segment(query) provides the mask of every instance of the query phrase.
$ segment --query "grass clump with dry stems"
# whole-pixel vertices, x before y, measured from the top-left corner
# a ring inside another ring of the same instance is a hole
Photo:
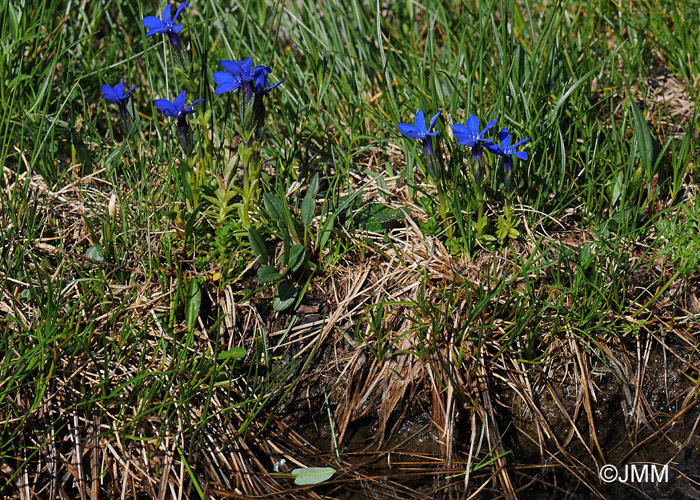
[[[699,40],[688,27],[700,24],[694,2],[581,3],[577,2],[321,2],[194,2],[167,7],[150,2],[87,2],[79,5],[43,0],[0,4],[3,49],[0,58],[0,238],[2,293],[0,297],[0,492],[6,498],[409,498],[696,498],[700,489],[698,442],[699,206],[697,195]],[[668,465],[668,481],[604,481],[602,466],[626,467],[645,463]],[[474,143],[471,116],[499,123]],[[497,131],[505,128],[519,145],[516,155]],[[425,131],[413,117],[424,110]],[[488,152],[519,160],[510,164]]]

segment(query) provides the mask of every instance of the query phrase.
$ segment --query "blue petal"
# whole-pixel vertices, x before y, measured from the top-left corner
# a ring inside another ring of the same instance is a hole
[[[488,123],[486,127],[482,130],[480,135],[484,136],[483,135],[494,126],[496,125],[497,121],[498,120],[492,120],[492,121]]]
[[[169,31],[171,31],[177,34],[179,34],[182,30],[184,26],[180,24],[181,25],[172,25],[169,29]]]
[[[183,2],[183,3],[179,5],[173,18],[172,19],[173,23],[174,22],[183,10],[188,6],[189,6],[189,2]]]
[[[185,102],[186,96],[186,92],[185,90],[181,91],[178,95],[173,101],[174,106],[179,110],[183,110]]]
[[[124,98],[124,94],[123,92],[124,86],[124,82],[121,82],[116,85],[115,84],[114,90],[117,96],[120,100]]]
[[[192,109],[194,105],[205,100],[206,99],[201,98],[194,101],[188,106],[182,110],[186,113],[194,113],[194,110]]]
[[[147,38],[152,36],[155,34],[166,34],[168,31],[167,27],[162,27],[152,30],[148,31],[146,35]]]
[[[467,119],[465,123],[469,131],[475,139],[479,134],[479,122],[478,118],[474,115],[470,115]]]
[[[102,97],[108,101],[114,103],[120,102],[119,101],[119,99],[114,89],[108,85],[104,84],[101,86],[102,92]]]
[[[530,139],[531,138],[526,138],[518,142],[512,146],[512,149],[515,149],[522,144],[523,144],[529,141]]]
[[[215,91],[215,94],[218,95],[229,92],[234,91],[240,88],[240,84],[231,82],[229,83],[223,83],[218,86]]]
[[[213,78],[217,84],[231,83],[236,82],[240,82],[240,80],[233,75],[227,72],[218,71],[213,73]]]
[[[251,72],[252,64],[252,58],[249,57],[238,62],[240,69],[244,72],[249,73]]]
[[[271,85],[264,89],[265,93],[266,92],[280,85],[284,82],[284,79],[275,84]]]
[[[174,117],[179,117],[181,113],[179,111],[172,102],[166,99],[158,99],[153,102],[161,112],[167,116]]]
[[[163,10],[161,16],[163,23],[167,25],[167,24],[171,23],[171,13],[172,5],[174,4],[168,4]]]
[[[149,37],[157,33],[167,33],[167,27],[161,20],[156,17],[152,16],[148,16],[141,20],[143,25],[149,30],[146,36]]]
[[[528,159],[528,155],[527,152],[519,151],[521,152],[513,152],[512,155],[522,160],[526,160]]]
[[[228,60],[220,60],[220,64],[224,69],[226,71],[234,75],[236,75],[240,73],[240,69],[237,62]]]
[[[502,148],[497,144],[491,143],[487,143],[483,145],[486,149],[486,150],[495,155],[502,156],[504,156],[504,152]]]
[[[464,145],[470,147],[474,146],[476,142],[475,142],[471,133],[467,126],[460,124],[456,124],[452,126],[454,136],[458,139],[458,145]]]
[[[415,126],[405,123],[398,123],[398,127],[401,133],[405,136],[416,139],[421,139],[425,137],[417,130]]]
[[[511,138],[507,128],[504,127],[498,134],[498,138],[501,144],[501,147],[504,154],[505,154],[509,147]]]
[[[261,74],[267,75],[271,72],[271,68],[267,66],[262,65],[258,65],[258,66],[253,67],[250,71],[251,74],[256,77],[260,75]]]
[[[428,128],[428,131],[432,130],[434,127],[441,114],[442,111],[441,110],[432,117]],[[436,135],[434,134],[428,134],[431,135]],[[436,133],[438,132],[436,131],[435,131]]]
[[[129,97],[132,92],[133,92],[136,87],[136,85],[134,85],[125,95],[124,93],[124,97],[125,99]]]
[[[416,130],[421,133],[423,139],[427,131],[425,124],[425,120],[423,111],[419,109],[415,116],[414,122]]]

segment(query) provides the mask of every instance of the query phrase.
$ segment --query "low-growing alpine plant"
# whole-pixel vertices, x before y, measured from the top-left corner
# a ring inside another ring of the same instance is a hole
[[[443,170],[441,166],[442,159],[436,154],[432,140],[439,132],[433,129],[440,115],[440,111],[431,119],[430,124],[426,127],[423,111],[419,110],[416,114],[413,125],[408,123],[398,123],[399,130],[404,136],[421,141],[426,161],[426,172],[433,181],[438,191],[439,211],[448,241],[453,237],[452,224],[456,221],[463,238],[468,238],[469,232],[460,227],[462,219],[461,208],[464,204],[460,201],[465,195],[468,201],[467,206],[476,202],[477,218],[471,224],[478,240],[493,241],[497,238],[502,241],[508,238],[515,238],[518,234],[516,229],[518,222],[513,220],[513,212],[509,205],[513,190],[513,157],[525,160],[529,157],[525,151],[516,151],[519,146],[530,140],[526,138],[510,146],[511,138],[505,127],[497,135],[499,143],[495,143],[493,138],[488,138],[487,134],[496,124],[498,120],[492,120],[481,130],[478,116],[470,115],[463,124],[456,124],[451,127],[459,145],[468,147],[471,151],[471,171],[472,184],[465,189],[455,186],[450,190],[441,183]],[[490,153],[504,158],[504,184],[507,204],[504,208],[504,217],[499,217],[496,237],[486,233],[488,219],[484,214],[485,196],[486,190],[484,182],[487,174],[483,153],[484,149]],[[453,173],[452,182],[459,182],[459,177],[455,178]],[[472,247],[467,241],[466,248]],[[451,214],[448,210],[448,206],[453,210]]]
[[[238,98],[238,120],[234,119],[234,129],[240,138],[237,149],[235,162],[236,166],[242,165],[244,169],[242,196],[242,204],[240,208],[241,220],[245,228],[250,228],[250,214],[251,204],[258,200],[261,194],[260,177],[262,163],[261,154],[265,115],[264,98],[270,90],[280,85],[283,81],[270,85],[267,78],[271,71],[270,67],[262,65],[253,66],[252,58],[247,58],[239,61],[221,60],[220,64],[225,71],[214,72],[213,77],[217,85],[215,93],[221,95],[236,91]]]

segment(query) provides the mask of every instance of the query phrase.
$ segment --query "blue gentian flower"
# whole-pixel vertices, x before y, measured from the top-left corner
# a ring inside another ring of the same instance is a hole
[[[225,71],[221,72],[214,72],[213,77],[218,86],[214,92],[218,95],[238,90],[239,95],[242,88],[246,100],[241,102],[241,123],[249,123],[251,127],[255,127],[256,134],[260,136],[263,130],[265,117],[265,106],[262,98],[272,89],[280,85],[284,80],[268,86],[267,76],[271,71],[271,67],[260,65],[253,67],[251,57],[238,61],[221,60],[220,63]],[[252,114],[246,113],[246,109],[252,110]],[[247,102],[247,106],[242,105]]]
[[[253,78],[254,86],[254,91],[256,95],[267,94],[268,91],[282,84],[284,80],[282,80],[270,86],[266,76],[271,72],[271,68],[263,65],[253,67],[250,73]]]
[[[474,115],[470,115],[465,122],[465,125],[457,124],[452,126],[453,132],[458,141],[458,145],[465,145],[471,148],[474,178],[478,185],[481,185],[484,177],[484,169],[481,163],[482,157],[482,146],[493,141],[493,139],[488,139],[484,138],[485,133],[497,123],[497,119],[492,121],[479,133],[479,119]]]
[[[240,61],[221,60],[220,63],[225,71],[221,72],[214,72],[213,76],[218,86],[214,93],[220,95],[224,93],[239,90],[244,81],[251,81],[253,77],[249,74],[252,68],[252,59],[248,58]]]
[[[166,99],[158,99],[153,102],[164,115],[178,119],[177,125],[180,136],[181,145],[185,154],[189,154],[192,146],[192,136],[190,128],[186,118],[188,114],[194,114],[193,106],[199,102],[205,101],[202,99],[198,99],[192,102],[189,106],[185,106],[186,91],[182,91],[172,102]]]
[[[506,192],[511,192],[511,186],[513,162],[512,158],[513,156],[522,160],[528,160],[528,153],[524,151],[516,151],[516,148],[530,140],[530,138],[526,138],[510,146],[511,136],[505,127],[497,134],[500,144],[492,143],[485,144],[486,149],[493,154],[500,156],[504,158],[504,167]]]
[[[122,121],[127,133],[130,131],[130,122],[129,115],[126,104],[131,94],[137,86],[135,85],[124,94],[124,83],[121,82],[113,87],[105,84],[101,86],[103,98],[112,103],[118,104]]]
[[[183,30],[183,25],[174,24],[177,18],[180,14],[189,4],[189,2],[184,2],[178,6],[174,16],[171,19],[171,13],[173,4],[168,4],[162,12],[161,19],[154,16],[148,16],[143,19],[142,24],[149,30],[145,37],[150,37],[155,34],[167,34],[172,46],[179,51],[182,49],[182,44],[178,34]]]
[[[470,115],[466,120],[465,125],[457,124],[452,127],[454,135],[458,140],[458,145],[464,145],[472,149],[472,160],[476,162],[481,161],[481,145],[492,142],[494,139],[487,139],[483,136],[497,123],[497,120],[490,121],[480,133],[479,128],[479,119],[474,115]]]
[[[419,109],[415,116],[414,125],[403,123],[398,124],[398,128],[403,135],[421,141],[425,153],[427,157],[431,157],[433,154],[433,149],[431,137],[438,134],[438,130],[432,131],[432,130],[441,114],[441,110],[431,118],[430,125],[426,128],[424,115],[423,111]]]
[[[270,67],[261,65],[253,67],[251,57],[240,61],[221,60],[220,64],[224,68],[225,72],[215,72],[213,75],[218,86],[215,92],[218,95],[236,90],[243,89],[249,101],[253,96],[264,95],[273,88],[281,84],[283,80],[273,85],[268,85],[267,76],[271,71]]]
[[[184,117],[188,114],[194,114],[193,106],[199,102],[205,101],[202,98],[193,101],[189,106],[184,106],[186,95],[186,91],[182,91],[172,102],[166,99],[158,99],[154,101],[157,108],[167,116],[171,117],[180,118]]]
[[[136,87],[136,84],[128,91],[124,94],[124,83],[122,81],[113,87],[105,84],[101,85],[102,93],[102,97],[108,101],[120,105],[120,111],[123,109],[126,113],[126,103],[130,97],[131,94]]]

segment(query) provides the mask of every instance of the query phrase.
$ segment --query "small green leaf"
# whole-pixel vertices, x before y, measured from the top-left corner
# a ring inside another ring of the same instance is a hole
[[[275,268],[269,265],[265,265],[260,268],[258,275],[258,283],[268,283],[276,281],[282,278],[284,276],[281,274],[276,272]]]
[[[201,303],[201,289],[199,281],[195,279],[190,282],[190,284],[186,299],[185,308],[185,319],[187,328],[191,331],[194,327],[199,314]]]
[[[309,228],[310,225],[313,220],[315,213],[315,200],[308,191],[302,203],[301,210],[301,216],[302,222],[305,228]]]
[[[100,244],[96,244],[87,249],[85,256],[86,257],[95,261],[100,262],[105,262],[105,254],[103,249]]]
[[[249,228],[248,232],[248,236],[251,246],[253,252],[257,259],[259,263],[263,265],[267,264],[268,260],[268,255],[265,243],[263,239],[259,233],[253,228]]]
[[[531,69],[530,64],[530,57],[521,45],[516,45],[513,56],[513,68],[511,74],[515,84],[519,87],[522,87],[530,78]]]
[[[273,309],[279,312],[284,310],[291,306],[296,299],[298,292],[296,288],[286,281],[282,281],[278,287],[273,302]]]
[[[245,348],[240,347],[236,347],[229,350],[218,353],[217,360],[224,361],[232,359],[235,360],[239,360],[243,358],[246,354]]]
[[[295,477],[294,481],[296,485],[312,485],[321,483],[331,478],[335,474],[336,470],[330,467],[309,467],[307,468],[298,468],[291,471],[291,474]]]
[[[303,245],[295,245],[291,247],[288,262],[288,271],[291,273],[296,271],[304,263],[305,257],[305,251]]]
[[[184,193],[185,197],[190,203],[194,204],[194,194],[190,183],[191,173],[191,169],[186,162],[180,162],[180,178]]]

